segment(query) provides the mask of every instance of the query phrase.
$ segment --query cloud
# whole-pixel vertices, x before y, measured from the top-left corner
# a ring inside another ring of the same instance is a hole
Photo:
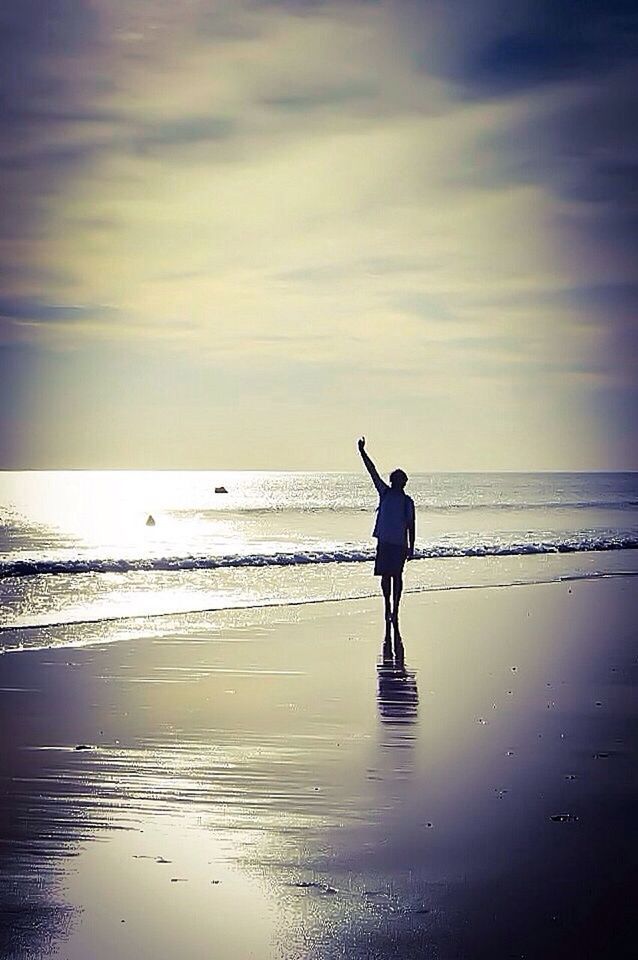
[[[52,4],[43,26],[34,4],[6,4],[14,35],[8,70],[18,70],[20,91],[0,108],[0,166],[9,184],[0,218],[0,270],[11,337],[61,350],[126,350],[147,344],[194,367],[227,371],[227,389],[260,390],[265,408],[276,377],[299,397],[309,381],[331,404],[338,395],[343,405],[374,382],[375,405],[385,396],[452,399],[460,383],[484,389],[486,409],[523,421],[530,418],[525,391],[535,381],[550,392],[560,374],[582,381],[582,424],[597,363],[624,390],[633,344],[636,141],[629,117],[636,96],[630,42],[636,18],[626,3],[566,5],[511,3],[506,19],[498,2],[272,3],[94,0],[93,4]]]
[[[155,124],[139,125],[129,140],[124,142],[129,144],[132,148],[143,152],[150,149],[157,148],[189,145],[227,139],[234,130],[234,122],[227,117],[207,116],[180,118]]]
[[[0,297],[0,317],[18,322],[53,323],[92,320],[98,317],[112,316],[114,312],[111,308],[102,305],[98,306],[92,306],[72,304],[58,304],[50,303],[30,297]]]
[[[293,93],[279,95],[264,98],[261,102],[264,106],[299,113],[327,108],[331,109],[345,105],[349,107],[361,102],[368,102],[378,96],[378,89],[372,81],[366,84],[355,81],[348,84],[343,84],[335,86],[329,84],[298,90]]]
[[[426,72],[436,72],[459,86],[465,96],[473,98],[498,97],[517,92],[526,92],[551,84],[591,79],[617,67],[619,62],[634,59],[636,37],[638,33],[638,14],[634,3],[629,0],[594,0],[585,4],[577,0],[564,0],[558,4],[548,0],[514,0],[507,4],[507,15],[503,16],[503,5],[497,0],[482,0],[478,4],[465,0],[449,0],[431,5],[407,4],[401,14],[412,35],[420,41],[417,47],[417,60]]]
[[[0,39],[0,156],[5,167],[15,153],[24,156],[33,149],[38,154],[39,123],[57,114],[65,114],[96,92],[98,85],[94,76],[87,75],[81,91],[76,87],[73,65],[75,57],[88,61],[98,44],[98,18],[93,7],[79,0],[47,4],[46,10],[35,0],[9,0],[2,7]],[[14,237],[38,215],[30,200],[30,187],[37,186],[27,173],[19,182],[15,179],[6,184],[0,219],[5,227],[12,225]],[[47,176],[52,178],[56,176],[55,157]]]

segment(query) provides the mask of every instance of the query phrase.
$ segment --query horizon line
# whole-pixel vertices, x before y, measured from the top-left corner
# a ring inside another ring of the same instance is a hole
[[[95,467],[0,467],[0,473],[59,473],[74,472],[97,473],[287,473],[314,474],[347,474],[358,475],[361,471],[353,469],[330,469],[243,467]],[[446,469],[412,470],[412,475],[451,474],[622,474],[638,474],[638,467],[606,469],[601,468],[581,469],[538,468],[534,469],[497,468],[483,469]]]

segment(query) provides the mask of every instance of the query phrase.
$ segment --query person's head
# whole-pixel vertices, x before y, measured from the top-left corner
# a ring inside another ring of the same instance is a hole
[[[393,470],[389,477],[391,488],[399,490],[403,490],[408,481],[408,476],[401,468]]]

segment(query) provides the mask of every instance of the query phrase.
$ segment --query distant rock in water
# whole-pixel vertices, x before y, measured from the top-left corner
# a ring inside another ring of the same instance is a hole
[[[156,522],[154,518],[151,514],[149,514],[146,521],[146,526],[149,527],[155,526]]]
[[[214,492],[219,494],[223,494],[228,493],[227,489],[223,486],[216,486]]]

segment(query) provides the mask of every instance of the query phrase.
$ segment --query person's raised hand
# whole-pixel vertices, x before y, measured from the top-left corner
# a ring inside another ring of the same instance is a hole
[[[364,452],[363,451],[365,447],[365,437],[361,437],[358,441],[358,448],[360,452]]]

